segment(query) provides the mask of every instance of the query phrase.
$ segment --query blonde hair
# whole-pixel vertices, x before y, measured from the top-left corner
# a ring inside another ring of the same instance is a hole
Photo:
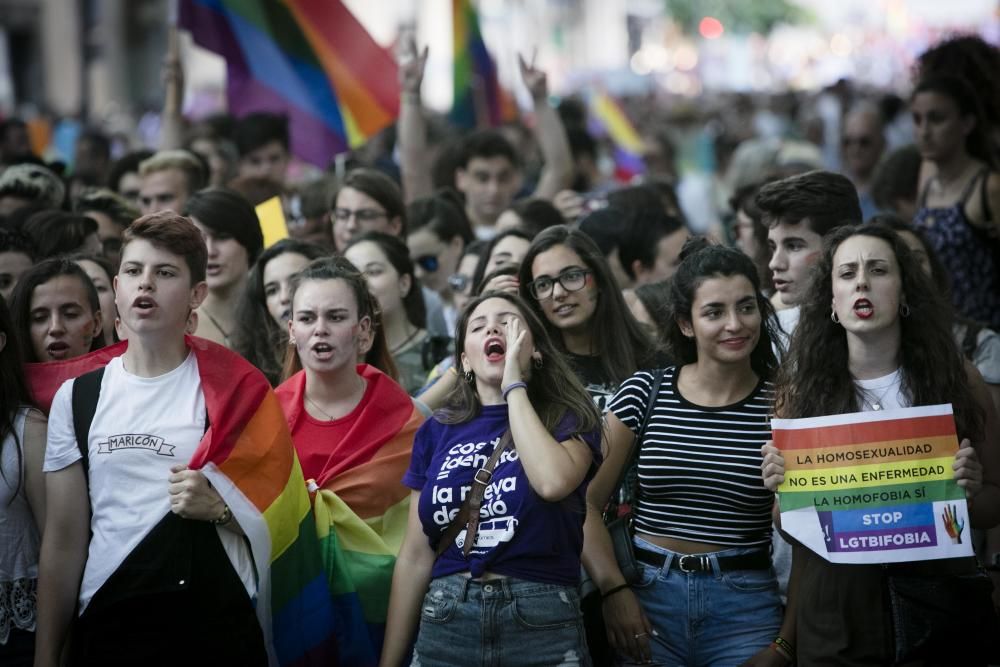
[[[204,167],[197,157],[187,150],[178,149],[159,151],[139,164],[139,177],[145,177],[151,174],[171,169],[177,169],[184,173],[187,180],[189,193],[193,193],[206,185],[206,172]]]

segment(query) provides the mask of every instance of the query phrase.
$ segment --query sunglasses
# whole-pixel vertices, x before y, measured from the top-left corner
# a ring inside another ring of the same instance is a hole
[[[437,271],[440,265],[438,257],[435,255],[422,255],[415,258],[414,259],[415,264],[421,268],[424,272],[431,273]]]

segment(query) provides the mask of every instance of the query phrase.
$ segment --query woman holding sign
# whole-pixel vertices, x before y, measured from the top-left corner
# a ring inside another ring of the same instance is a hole
[[[398,667],[407,655],[413,633],[419,627],[412,664],[529,666],[588,665],[578,598],[586,484],[600,462],[600,416],[592,400],[555,349],[540,320],[519,297],[494,290],[472,300],[464,310],[459,323],[455,362],[463,375],[445,408],[418,430],[409,469],[402,481],[412,490],[408,528],[395,570],[381,666]]]
[[[831,234],[816,269],[778,386],[775,412],[782,418],[801,418],[951,403],[961,444],[953,464],[955,480],[966,490],[972,527],[990,528],[1000,522],[1000,449],[984,446],[997,441],[997,422],[985,384],[973,367],[962,359],[950,333],[951,311],[896,233],[878,224],[840,228]],[[798,603],[794,612],[797,638],[785,637],[797,646],[799,664],[884,665],[915,658],[897,638],[902,625],[893,623],[886,583],[895,575],[915,576],[927,584],[954,575],[943,588],[956,589],[963,575],[976,575],[976,563],[972,557],[883,565],[833,564],[796,542],[790,587]],[[949,627],[927,619],[933,632],[920,657],[946,663],[976,664],[979,657],[965,654],[973,639],[991,619],[970,611],[980,596],[971,595],[953,612]],[[767,488],[774,489],[784,480],[785,459],[771,444],[764,447],[763,476]],[[941,645],[932,642],[941,633]]]
[[[772,312],[768,299],[760,292],[759,275],[751,259],[738,251],[694,239],[685,244],[670,290],[670,351],[679,364],[660,371],[638,371],[623,383],[609,404],[607,415],[608,459],[589,488],[584,563],[601,592],[609,639],[630,664],[681,665],[785,665],[791,659],[774,639],[784,634],[781,604],[770,555],[773,495],[756,477],[760,446],[769,440],[773,396],[772,378],[777,364],[773,351]],[[607,530],[598,518],[634,448],[638,448],[638,501],[634,509],[634,551],[640,572],[639,580],[630,586],[615,559]]]

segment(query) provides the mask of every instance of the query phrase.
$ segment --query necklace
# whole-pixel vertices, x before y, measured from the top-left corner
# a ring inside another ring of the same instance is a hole
[[[412,333],[404,340],[398,345],[390,349],[390,354],[394,356],[400,351],[408,346],[409,343],[420,333],[421,329],[417,327],[415,327]]]
[[[868,405],[872,411],[879,411],[884,409],[885,405],[885,399],[889,392],[896,388],[896,383],[894,382],[881,389],[881,393],[876,393],[872,390],[865,388],[857,387],[860,393],[860,397],[863,403]]]
[[[230,342],[228,333],[218,322],[204,306],[199,310],[204,313],[209,320],[218,330],[221,333],[226,344],[228,346]]]
[[[324,417],[328,421],[333,421],[339,418],[331,415],[308,396],[308,393],[304,390],[303,395],[304,399]],[[363,378],[359,377],[358,378],[361,382],[361,387],[360,387],[362,394],[363,394],[368,385]]]

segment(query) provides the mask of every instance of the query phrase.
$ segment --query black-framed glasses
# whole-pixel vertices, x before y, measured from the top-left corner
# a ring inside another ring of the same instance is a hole
[[[336,221],[342,222],[346,222],[353,216],[358,223],[365,223],[374,221],[387,216],[385,211],[370,208],[353,210],[344,208],[336,208],[333,212],[333,216]]]
[[[440,263],[437,255],[422,255],[414,258],[414,263],[427,273],[432,273],[438,270]]]
[[[450,275],[447,282],[452,291],[462,294],[465,294],[467,290],[471,285],[472,278],[467,275],[458,273]]]
[[[554,278],[546,276],[539,277],[529,284],[529,291],[536,300],[548,299],[552,294],[557,281],[566,292],[574,292],[583,288],[586,284],[588,275],[592,274],[591,270],[579,268],[570,268],[562,272]]]

